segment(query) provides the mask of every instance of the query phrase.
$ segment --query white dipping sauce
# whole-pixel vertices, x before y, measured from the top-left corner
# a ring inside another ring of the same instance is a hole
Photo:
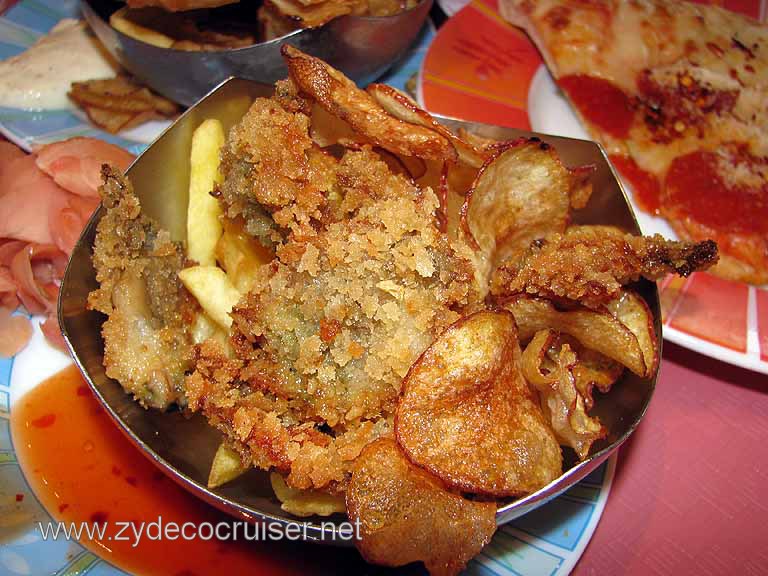
[[[119,66],[111,57],[82,21],[64,18],[50,32],[21,54],[0,62],[0,106],[33,110],[67,109],[75,107],[67,96],[72,82],[113,77],[119,70]]]

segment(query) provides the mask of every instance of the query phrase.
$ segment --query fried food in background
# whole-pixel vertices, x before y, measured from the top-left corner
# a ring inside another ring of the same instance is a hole
[[[256,9],[249,10],[250,5],[243,2],[244,8],[224,5],[239,4],[230,0],[131,0],[128,5],[112,14],[110,18],[110,26],[135,39],[163,48],[194,51],[209,51],[235,49],[281,37],[297,29],[319,27],[334,19],[344,15],[373,16],[377,17],[390,16],[412,8],[417,4],[417,0],[266,0]]]
[[[168,118],[180,112],[178,106],[169,100],[152,92],[147,88],[123,76],[112,78],[73,83],[68,94],[69,98],[82,108],[95,125],[111,133],[117,133],[153,119]]]
[[[162,8],[168,11],[182,11],[208,8],[212,8],[224,5],[238,2],[240,0],[126,0],[126,3],[129,8],[140,8],[153,6]]]
[[[149,44],[164,48],[192,51],[213,51],[239,48],[252,45],[259,41],[254,11],[252,22],[243,21],[222,11],[206,11],[190,13],[172,13],[160,8],[153,7],[136,9],[125,7],[113,13],[110,17],[110,25],[126,35]]]
[[[588,203],[591,167],[564,167],[553,149],[528,139],[496,144],[458,139],[402,94],[378,87],[363,92],[337,70],[291,47],[282,48],[290,72],[271,98],[258,98],[223,142],[217,172],[218,132],[208,120],[195,132],[192,174],[193,203],[213,194],[219,207],[189,221],[194,230],[210,236],[194,256],[207,264],[174,260],[174,284],[161,274],[160,284],[197,303],[177,332],[191,353],[182,389],[187,411],[200,413],[226,437],[210,475],[215,485],[253,466],[272,472],[273,489],[285,510],[298,515],[334,513],[345,496],[348,515],[365,527],[358,548],[369,561],[395,566],[421,559],[433,574],[454,574],[492,537],[496,504],[477,500],[533,493],[562,474],[562,444],[583,460],[606,430],[590,412],[594,389],[609,390],[626,366],[642,377],[653,377],[658,361],[653,318],[643,300],[622,286],[647,269],[635,265],[638,259],[655,273],[669,269],[687,272],[714,259],[712,246],[661,245],[653,260],[628,256],[615,262],[600,251],[603,237],[612,253],[616,242],[642,246],[656,242],[597,227],[569,228],[571,211]],[[136,315],[106,299],[129,272],[147,265],[146,246],[137,243],[132,254],[114,257],[112,277],[106,261],[116,250],[111,239],[123,232],[133,239],[137,220],[146,237],[165,238],[164,233],[146,227],[127,185],[111,178],[104,190],[109,209],[97,237],[101,289],[92,296],[110,316],[104,330],[118,343],[123,332],[109,328]],[[584,288],[582,278],[551,263],[550,293],[531,281],[518,288],[510,274],[498,293],[487,294],[499,261],[511,268],[530,251],[556,245],[571,232],[595,250],[596,267],[614,271],[599,298]],[[117,355],[110,350],[104,359],[127,390],[146,389],[146,378],[134,370],[142,354]],[[156,287],[136,283],[136,294],[150,300]],[[530,233],[514,229],[518,220]],[[164,325],[161,313],[152,326]]]

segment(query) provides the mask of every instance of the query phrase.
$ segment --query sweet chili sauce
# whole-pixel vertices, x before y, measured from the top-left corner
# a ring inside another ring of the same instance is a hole
[[[229,517],[190,495],[165,476],[123,436],[95,398],[75,367],[71,366],[36,387],[17,402],[12,412],[11,431],[19,462],[34,493],[55,521],[71,522],[106,523],[104,539],[81,539],[81,544],[105,560],[132,574],[164,574],[182,576],[217,574],[273,574],[277,575],[337,573],[348,570],[359,572],[365,567],[356,551],[324,547],[308,543],[204,540],[151,540],[145,537],[134,547],[135,541],[115,540],[119,522],[147,523],[157,521],[195,524],[231,521]]]

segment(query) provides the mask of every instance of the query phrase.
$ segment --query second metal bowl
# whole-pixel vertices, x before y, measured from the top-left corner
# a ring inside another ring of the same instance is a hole
[[[111,0],[81,0],[82,13],[99,39],[107,49],[128,71],[155,91],[185,106],[190,106],[227,78],[234,76],[270,84],[287,76],[287,70],[280,52],[281,46],[288,43],[305,52],[324,60],[363,86],[378,78],[405,53],[417,37],[429,13],[433,0],[423,0],[416,6],[399,14],[384,17],[344,16],[337,18],[318,28],[297,30],[281,38],[237,49],[214,51],[188,51],[163,48],[140,41],[126,35],[109,25],[109,15],[122,5]]]

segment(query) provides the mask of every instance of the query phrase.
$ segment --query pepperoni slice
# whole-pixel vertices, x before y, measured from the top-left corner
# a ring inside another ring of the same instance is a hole
[[[612,82],[604,79],[586,75],[568,75],[559,79],[558,83],[566,91],[573,103],[585,119],[607,133],[618,138],[625,138],[628,134],[634,119],[634,112],[630,97]]]
[[[665,207],[673,208],[683,216],[689,216],[700,224],[721,232],[768,235],[768,183],[760,176],[761,160],[743,153],[738,157],[723,157],[716,152],[697,151],[677,158],[673,161],[667,174],[662,202]],[[737,174],[751,174],[756,177],[746,180]],[[731,172],[735,176],[729,179],[725,171]],[[731,166],[724,166],[724,162],[730,162]]]
[[[659,214],[660,206],[660,198],[661,188],[658,178],[653,174],[644,170],[638,166],[632,157],[627,156],[611,155],[610,158],[611,162],[620,173],[631,185],[635,201],[643,211],[653,214]]]

